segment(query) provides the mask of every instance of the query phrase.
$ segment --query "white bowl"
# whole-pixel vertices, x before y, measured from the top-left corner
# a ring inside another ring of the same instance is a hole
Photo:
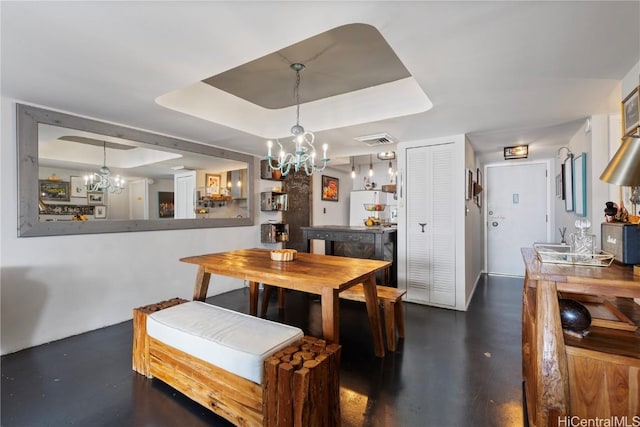
[[[296,259],[297,250],[293,249],[281,249],[279,250],[272,250],[270,253],[271,260],[278,261],[292,261]]]

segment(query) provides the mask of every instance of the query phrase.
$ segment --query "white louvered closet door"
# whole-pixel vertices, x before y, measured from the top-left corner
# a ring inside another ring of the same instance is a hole
[[[407,254],[406,258],[407,290],[407,300],[455,307],[455,252],[453,210],[454,197],[452,174],[454,170],[454,144],[442,144],[442,145],[408,148],[406,153],[407,163],[406,205],[407,218],[406,229]]]

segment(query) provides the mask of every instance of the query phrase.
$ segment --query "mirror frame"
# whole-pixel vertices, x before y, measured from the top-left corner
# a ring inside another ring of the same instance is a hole
[[[49,236],[167,230],[247,226],[254,226],[255,208],[253,201],[254,175],[257,161],[254,156],[196,143],[113,124],[21,104],[17,104],[18,209],[18,237]],[[54,221],[40,222],[38,202],[39,198],[38,124],[46,124],[111,136],[141,142],[153,146],[170,148],[215,157],[225,158],[247,163],[247,198],[249,217],[245,218],[154,219],[142,220],[83,221]]]

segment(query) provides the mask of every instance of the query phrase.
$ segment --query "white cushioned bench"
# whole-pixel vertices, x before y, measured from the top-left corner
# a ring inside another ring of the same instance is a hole
[[[134,309],[133,316],[134,330],[132,364],[135,371],[150,378],[158,378],[202,405],[237,425],[248,426],[277,426],[340,425],[339,384],[339,366],[340,346],[336,344],[327,345],[323,340],[304,336],[300,329],[197,301],[190,302],[178,298]]]
[[[264,360],[275,353],[301,340],[304,335],[301,329],[248,315],[198,301],[192,301],[155,312],[147,318],[147,331],[149,336],[186,353],[261,385]]]

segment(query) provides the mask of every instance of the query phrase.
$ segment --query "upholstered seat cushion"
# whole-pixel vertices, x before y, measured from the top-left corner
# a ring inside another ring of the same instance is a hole
[[[259,384],[262,383],[263,359],[303,338],[303,333],[301,329],[267,320],[197,301],[192,301],[152,313],[147,320],[147,329],[148,335],[170,346]]]

